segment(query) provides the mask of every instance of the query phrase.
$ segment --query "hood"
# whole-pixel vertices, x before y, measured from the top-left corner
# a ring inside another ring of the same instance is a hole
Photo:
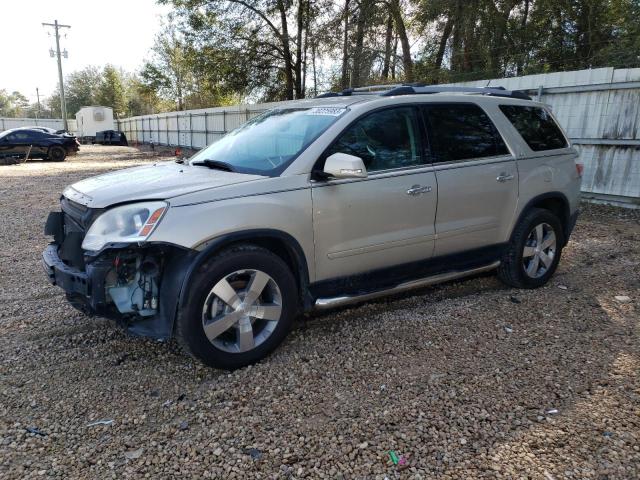
[[[191,166],[187,164],[179,164],[172,161],[121,170],[89,178],[73,184],[64,191],[64,196],[76,202],[92,208],[102,208],[121,203],[140,200],[163,200],[199,191],[266,178],[258,175],[243,174],[211,169],[204,166]]]

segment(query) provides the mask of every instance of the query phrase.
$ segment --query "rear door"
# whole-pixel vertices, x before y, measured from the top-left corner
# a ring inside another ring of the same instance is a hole
[[[515,158],[509,150],[492,121],[483,109],[472,103],[433,103],[423,108],[431,146],[435,173],[438,184],[438,206],[436,218],[435,256],[458,253],[487,247],[488,253],[508,238],[511,223],[517,206],[518,192],[518,173]]]
[[[369,113],[357,120],[342,133],[323,157],[339,152],[358,156],[363,159],[368,173],[368,178],[318,181],[312,183],[313,217],[317,281],[343,277],[428,258],[432,256],[434,244],[434,226],[437,197],[436,181],[432,166],[425,158],[421,138],[423,134],[418,106],[404,106],[387,108]]]

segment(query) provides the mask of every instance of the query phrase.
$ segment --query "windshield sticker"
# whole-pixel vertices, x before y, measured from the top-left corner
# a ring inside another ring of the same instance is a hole
[[[339,116],[347,110],[343,107],[316,107],[309,109],[306,115],[322,115],[335,116]]]

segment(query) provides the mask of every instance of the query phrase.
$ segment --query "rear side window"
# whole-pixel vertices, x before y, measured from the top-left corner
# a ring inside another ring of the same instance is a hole
[[[479,106],[471,104],[433,104],[425,107],[426,116],[429,125],[430,139],[434,163],[473,159],[510,154],[501,136],[488,116]]]
[[[500,108],[503,113],[514,126],[528,145],[534,151],[540,151],[564,148],[567,147],[567,143],[562,132],[550,114],[543,108],[537,107],[510,105],[501,105]]]

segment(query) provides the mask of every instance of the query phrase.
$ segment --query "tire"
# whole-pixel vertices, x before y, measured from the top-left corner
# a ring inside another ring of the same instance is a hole
[[[209,366],[227,370],[232,370],[255,363],[268,355],[284,340],[290,330],[297,311],[298,288],[294,277],[288,266],[280,257],[265,249],[250,245],[239,245],[224,251],[207,260],[197,271],[184,304],[178,313],[176,337],[187,352]]]
[[[546,284],[555,271],[559,262],[564,241],[562,225],[557,216],[545,209],[533,208],[524,216],[516,226],[510,242],[498,268],[498,276],[506,284],[513,287],[529,289],[541,287]]]
[[[48,155],[48,159],[58,162],[64,161],[66,157],[66,151],[63,147],[59,146],[56,145],[49,148]]]

